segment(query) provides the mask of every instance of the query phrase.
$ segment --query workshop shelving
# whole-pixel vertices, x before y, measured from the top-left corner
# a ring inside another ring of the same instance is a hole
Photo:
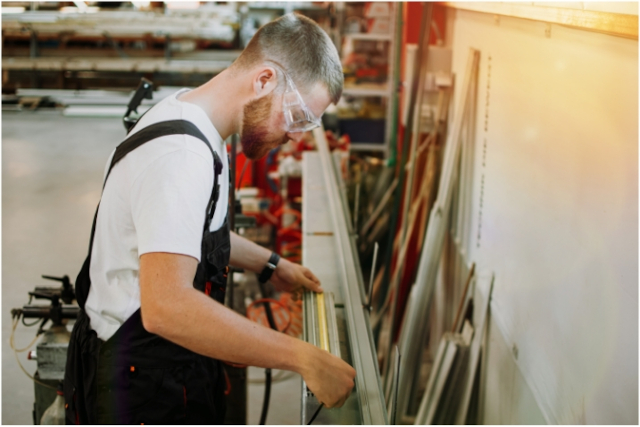
[[[374,50],[383,53],[386,60],[386,67],[379,64],[367,64],[373,70],[365,70],[360,73],[364,78],[350,76],[346,73],[343,94],[346,99],[353,98],[362,98],[378,99],[384,106],[385,113],[384,134],[381,142],[352,140],[350,147],[352,151],[374,151],[381,152],[386,156],[389,150],[392,128],[392,122],[394,118],[393,101],[396,91],[393,82],[393,77],[395,73],[395,53],[398,48],[398,41],[394,39],[396,27],[396,4],[391,2],[363,4],[351,3],[343,3],[342,9],[346,16],[341,20],[342,24],[339,29],[341,43],[340,50],[345,67],[349,66],[350,56],[359,51]],[[366,80],[367,71],[375,76],[373,69],[383,70],[384,82]],[[386,32],[375,28],[375,19],[382,20],[386,24]],[[378,12],[371,15],[372,7],[376,8]],[[352,31],[355,23],[360,31]],[[351,20],[351,25],[343,23]],[[371,29],[376,32],[364,32]],[[357,10],[363,6],[364,10]]]

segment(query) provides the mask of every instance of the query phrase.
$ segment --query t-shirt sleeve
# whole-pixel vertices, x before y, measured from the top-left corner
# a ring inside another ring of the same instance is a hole
[[[133,221],[138,239],[138,255],[154,252],[166,252],[187,255],[200,260],[201,252],[201,242],[205,217],[206,206],[210,198],[213,179],[213,161],[187,149],[181,149],[164,155],[154,161],[134,179],[130,195]]]

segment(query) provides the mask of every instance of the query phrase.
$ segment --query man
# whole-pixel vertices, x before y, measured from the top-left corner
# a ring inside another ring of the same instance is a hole
[[[267,368],[284,369],[300,373],[311,391],[327,407],[342,406],[352,389],[355,370],[345,362],[309,344],[255,324],[222,305],[228,264],[263,274],[279,289],[295,293],[307,289],[321,293],[320,281],[308,269],[288,261],[229,231],[226,219],[227,204],[216,202],[228,200],[228,166],[222,141],[235,132],[240,134],[243,152],[254,160],[315,126],[326,107],[340,98],[343,80],[339,57],[328,36],[312,20],[290,13],[260,29],[234,64],[211,80],[193,91],[183,90],[159,103],[142,117],[109,161],[101,202],[96,215],[89,254],[75,285],[82,311],[72,333],[66,369],[65,394],[67,423],[160,423],[210,424],[223,422],[225,379],[219,360]]]

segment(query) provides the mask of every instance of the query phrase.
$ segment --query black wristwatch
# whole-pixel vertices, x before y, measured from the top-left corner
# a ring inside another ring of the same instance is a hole
[[[275,270],[280,259],[280,256],[273,251],[269,259],[269,260],[262,271],[257,278],[260,283],[265,283],[269,281],[272,275]]]

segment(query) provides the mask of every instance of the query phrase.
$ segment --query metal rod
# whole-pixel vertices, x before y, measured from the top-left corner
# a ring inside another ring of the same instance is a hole
[[[461,314],[468,291],[469,286],[472,278],[473,278],[475,271],[475,261],[472,265],[468,275],[460,302],[457,311],[453,324],[452,333],[457,332],[459,322]]]
[[[330,348],[330,352],[337,357],[341,357],[340,343],[339,339],[339,335],[337,325],[337,320],[335,308],[335,300],[334,296],[332,292],[328,292],[325,296],[326,307],[327,315],[327,323],[329,338]]]
[[[354,208],[353,217],[353,226],[354,234],[358,234],[358,231],[359,207],[361,184],[359,181],[356,185],[355,196]]]
[[[386,155],[388,159],[387,166],[391,167],[395,167],[397,160],[398,118],[399,114],[399,93],[401,86],[401,50],[400,46],[403,38],[403,12],[406,5],[400,1],[396,6],[395,12],[396,16],[393,24],[395,33],[395,37],[392,44],[392,48],[394,59],[391,76],[393,76],[393,95],[390,99],[389,112],[391,119],[391,126],[386,140],[387,148]]]
[[[461,174],[459,182],[459,198],[460,212],[458,216],[458,223],[456,229],[456,241],[460,247],[460,251],[465,257],[467,253],[470,224],[471,198],[471,193],[473,185],[473,158],[476,123],[477,89],[477,82],[472,80],[470,99],[468,103],[467,108],[465,140],[462,146],[461,161]]]
[[[388,74],[393,77],[390,82],[392,94],[387,103],[387,117],[384,140],[386,148],[385,157],[388,157],[389,147],[392,137],[396,137],[397,133],[397,119],[399,98],[398,91],[400,86],[399,79],[400,81],[399,63],[396,59],[400,50],[400,45],[403,37],[395,37],[389,45],[390,50],[389,57],[394,59],[389,62],[389,67]],[[401,27],[399,20],[403,16],[399,12],[402,8],[402,2],[395,3],[390,3],[390,16],[396,16],[390,20],[389,34],[394,34],[397,27]]]
[[[399,179],[395,178],[383,196],[378,205],[374,210],[374,211],[369,218],[360,231],[360,237],[363,237],[375,222],[383,211],[388,202],[393,194],[394,191],[398,184],[398,180]]]
[[[394,379],[394,384],[392,394],[392,403],[393,403],[390,421],[390,424],[397,425],[398,393],[398,383],[400,364],[401,360],[401,356],[399,352],[398,346],[396,344],[395,348]]]
[[[368,293],[368,297],[365,305],[370,312],[371,308],[373,294],[373,287],[378,255],[379,246],[378,242],[375,242],[374,247],[373,259],[372,264],[369,283]]]
[[[310,343],[316,346],[319,346],[318,327],[317,309],[316,294],[310,291],[306,293],[309,295],[309,301],[308,306],[310,315],[308,319],[311,325],[310,332]]]

